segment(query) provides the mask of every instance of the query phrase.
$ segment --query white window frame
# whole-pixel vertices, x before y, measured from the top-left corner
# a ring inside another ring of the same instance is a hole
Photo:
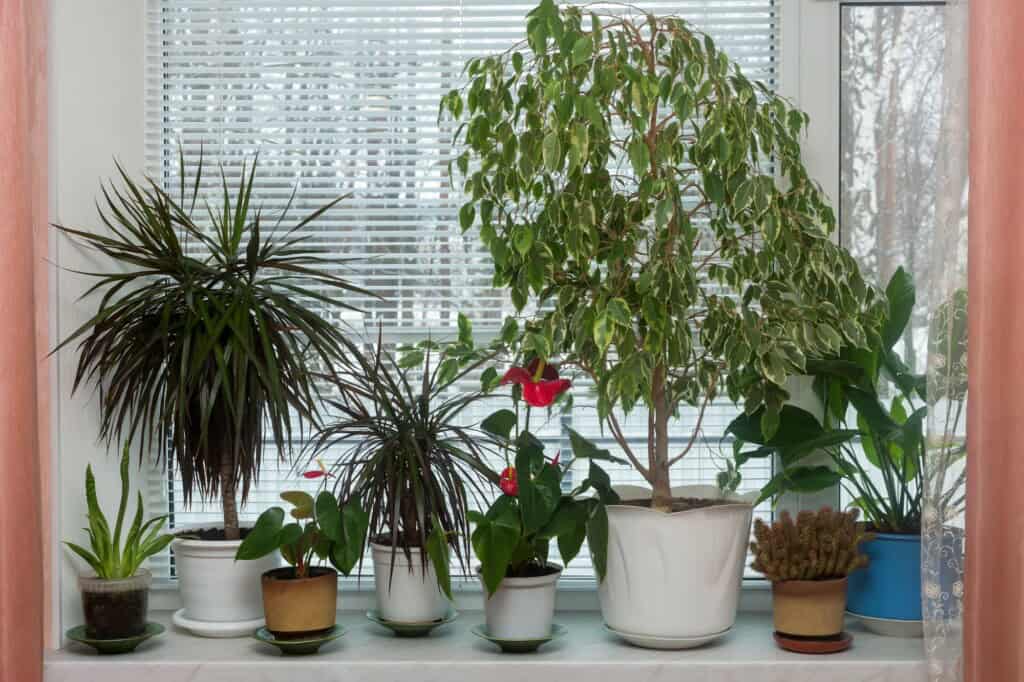
[[[82,225],[96,224],[94,200],[101,178],[110,177],[114,157],[129,169],[144,169],[148,141],[144,138],[147,27],[145,2],[117,0],[49,0],[52,6],[51,100],[50,139],[52,154],[50,172],[54,222]],[[75,567],[61,547],[60,540],[78,533],[85,510],[82,496],[83,470],[91,462],[106,499],[117,492],[105,482],[117,480],[116,461],[96,439],[97,414],[94,395],[87,389],[72,397],[70,393],[77,353],[70,347],[53,357],[51,457],[53,476],[50,498],[53,509],[51,534],[53,606],[51,641],[59,641],[59,632],[81,621]],[[805,161],[811,173],[834,203],[839,195],[839,37],[841,4],[887,4],[879,0],[777,0],[782,16],[780,31],[780,93],[809,114],[811,122],[804,146]],[[53,340],[63,338],[85,320],[87,308],[75,302],[88,285],[88,279],[69,272],[66,268],[92,269],[97,263],[58,238],[50,255],[57,266],[50,304]],[[562,589],[558,608],[575,609],[597,608],[594,587],[578,581]],[[838,486],[811,499],[807,496],[785,497],[779,508],[795,508],[838,503]],[[746,581],[742,608],[768,608],[764,581]],[[363,579],[358,595],[347,590],[345,609],[364,607],[372,581]],[[176,590],[161,590],[153,594],[153,609],[169,608],[178,602]],[[480,608],[478,593],[467,583],[460,594],[467,608]],[[901,0],[898,4],[935,4],[934,0]],[[145,472],[136,469],[135,482],[141,484]],[[796,399],[806,406],[804,394]]]

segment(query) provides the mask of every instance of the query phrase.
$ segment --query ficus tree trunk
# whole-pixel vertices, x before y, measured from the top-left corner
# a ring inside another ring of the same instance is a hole
[[[652,384],[652,400],[653,418],[648,451],[649,464],[647,478],[652,487],[651,508],[660,511],[671,512],[672,496],[670,478],[668,429],[670,413],[666,392],[666,372],[663,364],[655,368]]]

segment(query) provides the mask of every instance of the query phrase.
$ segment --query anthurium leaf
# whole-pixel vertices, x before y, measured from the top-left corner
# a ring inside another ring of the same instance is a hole
[[[449,550],[448,542],[439,521],[435,515],[432,530],[426,541],[426,549],[434,569],[439,587],[448,599],[453,599],[451,588]]]
[[[837,485],[843,477],[836,471],[824,465],[812,467],[795,467],[776,475],[762,489],[757,503],[777,497],[786,492],[816,492]]]
[[[599,582],[603,581],[607,568],[608,526],[607,514],[603,504],[597,503],[593,507],[587,523],[587,540],[592,556],[593,565]]]
[[[886,287],[886,298],[889,303],[889,313],[882,330],[882,340],[887,350],[891,348],[901,338],[912,314],[916,299],[916,290],[912,276],[901,267],[894,273]]]
[[[567,506],[566,511],[562,514],[565,518],[559,521],[558,532],[552,536],[557,538],[558,549],[564,565],[568,565],[578,554],[586,537],[587,527],[587,517],[588,511],[586,505],[582,503],[574,502]]]
[[[619,464],[629,464],[624,460],[614,456],[606,449],[600,449],[592,442],[571,428],[568,428],[570,439],[570,443],[575,458],[583,458],[610,461]]]
[[[341,512],[337,500],[334,495],[327,491],[321,491],[316,499],[315,506],[317,523],[323,534],[330,540],[334,542],[344,542],[342,526]]]
[[[314,509],[314,498],[309,494],[303,491],[293,491],[281,492],[280,497],[291,504],[295,507],[291,510],[291,516],[296,519],[305,519],[313,517]]]
[[[342,530],[344,535],[343,541],[336,544],[331,557],[332,563],[343,575],[348,575],[361,559],[369,522],[369,514],[364,510],[358,497],[352,497],[343,507],[341,511]]]
[[[783,406],[779,414],[779,424],[774,435],[767,439],[763,433],[762,418],[765,410],[763,406],[752,414],[741,413],[728,425],[726,432],[734,436],[743,442],[776,447],[786,445],[794,445],[821,436],[825,430],[812,414],[794,405],[787,404]]]
[[[262,513],[251,530],[239,546],[236,555],[236,560],[252,560],[268,555],[281,546],[280,537],[285,514],[281,507],[271,507]]]
[[[509,438],[517,420],[516,415],[512,410],[506,409],[500,409],[485,418],[480,424],[480,428],[494,435],[507,440]]]
[[[511,559],[521,536],[516,516],[505,514],[497,519],[478,525],[471,536],[474,551],[481,563],[481,576],[488,595],[492,595],[498,588],[506,573]]]

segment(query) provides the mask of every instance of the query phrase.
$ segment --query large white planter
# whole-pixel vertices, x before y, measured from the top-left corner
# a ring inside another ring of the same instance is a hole
[[[257,560],[235,562],[235,555],[241,541],[211,541],[180,539],[172,541],[180,593],[184,608],[175,614],[174,623],[200,636],[219,637],[249,636],[263,624],[261,577],[264,572],[280,566],[280,557],[277,552]]]
[[[420,549],[410,549],[411,562],[400,547],[394,550],[389,546],[371,543],[376,592],[379,615],[384,620],[405,623],[427,622],[443,619],[451,606],[437,584],[436,574],[431,563],[426,561],[426,571],[420,557]]]
[[[549,637],[551,633],[555,604],[557,582],[562,572],[562,567],[555,564],[549,564],[556,572],[543,576],[523,578],[505,578],[495,593],[488,598],[484,587],[486,632],[492,638],[508,640],[534,640]]]
[[[684,648],[702,644],[728,631],[735,621],[748,543],[755,492],[747,495],[729,495],[731,503],[667,514],[642,507],[614,505],[608,507],[609,539],[606,579],[599,585],[599,597],[603,618],[608,627],[632,643],[655,648]],[[681,486],[673,488],[673,497],[720,498],[720,491],[713,486]],[[634,486],[620,486],[615,489],[623,500],[650,499],[651,490]]]

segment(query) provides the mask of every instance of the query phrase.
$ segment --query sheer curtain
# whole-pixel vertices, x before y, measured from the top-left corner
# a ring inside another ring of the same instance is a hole
[[[962,680],[962,610],[964,591],[965,504],[966,500],[967,298],[968,63],[968,22],[966,0],[954,0],[946,5],[942,117],[936,169],[938,191],[931,262],[942,266],[931,268],[925,286],[929,288],[928,393],[929,412],[922,533],[922,583],[925,642],[930,678],[933,682],[949,682]]]

